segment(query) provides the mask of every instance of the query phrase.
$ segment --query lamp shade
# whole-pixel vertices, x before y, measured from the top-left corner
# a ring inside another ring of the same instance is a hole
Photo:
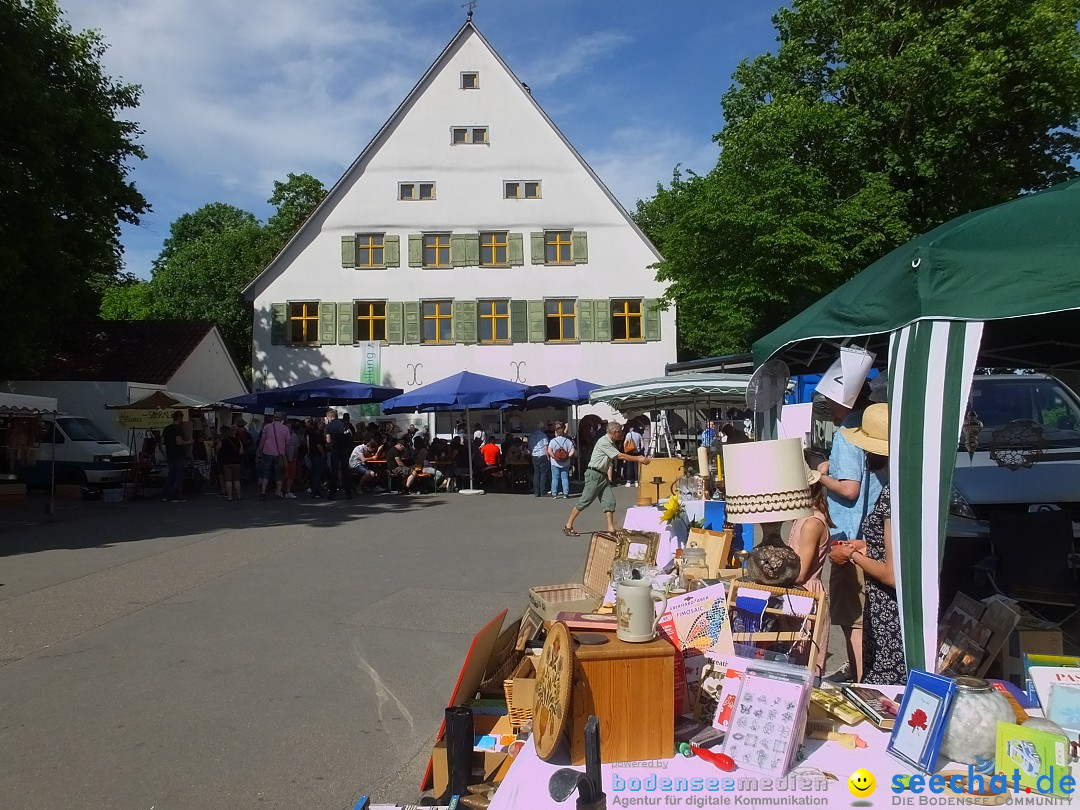
[[[729,521],[736,524],[777,522],[811,516],[813,512],[806,473],[801,439],[794,438],[777,440],[727,444],[723,445],[724,478],[726,486],[726,514]]]

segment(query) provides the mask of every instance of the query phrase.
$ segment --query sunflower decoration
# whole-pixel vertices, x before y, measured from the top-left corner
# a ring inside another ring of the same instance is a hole
[[[674,494],[666,501],[660,517],[661,522],[669,525],[678,518],[685,518],[685,512],[683,508],[678,494]]]

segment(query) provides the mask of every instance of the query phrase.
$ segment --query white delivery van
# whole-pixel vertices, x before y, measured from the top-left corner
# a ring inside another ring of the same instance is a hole
[[[56,483],[63,484],[107,485],[129,481],[134,460],[129,448],[111,438],[87,417],[61,414],[43,417],[36,464],[23,475],[29,485],[49,485],[51,466],[55,455],[56,469]]]

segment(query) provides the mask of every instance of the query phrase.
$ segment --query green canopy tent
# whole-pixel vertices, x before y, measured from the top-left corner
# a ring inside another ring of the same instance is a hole
[[[794,372],[823,370],[835,359],[836,347],[856,343],[888,359],[890,416],[892,527],[898,561],[897,587],[908,666],[931,670],[935,663],[939,573],[953,470],[972,374],[978,365],[1051,369],[1080,368],[1080,180],[1074,180],[1009,202],[961,216],[899,247],[759,341],[752,347],[756,366],[775,356],[787,361]]]

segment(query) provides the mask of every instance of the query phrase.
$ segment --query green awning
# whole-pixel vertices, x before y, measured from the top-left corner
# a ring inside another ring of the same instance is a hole
[[[884,357],[888,333],[921,320],[986,321],[981,353],[988,365],[1026,365],[1048,368],[1080,365],[1080,318],[1074,310],[1080,308],[1080,180],[1074,180],[1011,201],[959,217],[899,247],[754,344],[753,353],[756,366],[773,356],[783,357],[796,371],[827,366],[836,351],[819,352],[822,341],[864,343]],[[1061,313],[1039,322],[1037,337],[1025,317]]]

